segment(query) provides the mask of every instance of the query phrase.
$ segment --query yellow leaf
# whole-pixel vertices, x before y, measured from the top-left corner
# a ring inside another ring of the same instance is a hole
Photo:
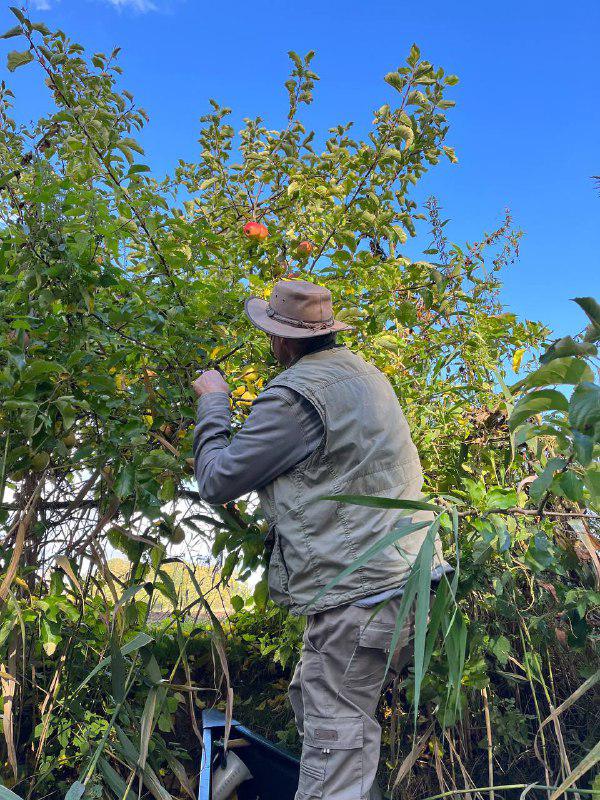
[[[146,424],[150,427],[152,426],[153,422],[153,416],[151,415],[142,415],[142,418]]]
[[[525,352],[525,348],[521,348],[516,350],[513,356],[512,363],[512,367],[515,372],[518,372],[521,364],[522,358]]]
[[[247,382],[252,382],[256,381],[258,377],[258,373],[256,369],[252,367],[247,369],[242,373],[241,377]]]
[[[215,359],[220,355],[224,354],[226,350],[225,351],[225,347],[221,345],[218,345],[211,351],[210,356],[210,360],[214,360]]]
[[[56,558],[56,562],[57,566],[61,568],[68,576],[72,582],[76,587],[84,600],[84,595],[80,584],[73,570],[67,557],[63,555],[58,555]]]

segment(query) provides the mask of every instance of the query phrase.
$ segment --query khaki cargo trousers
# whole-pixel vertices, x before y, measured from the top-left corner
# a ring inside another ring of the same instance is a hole
[[[290,699],[299,732],[303,740],[299,783],[295,800],[318,798],[325,800],[366,800],[382,797],[375,783],[380,753],[381,728],[376,718],[376,709],[384,685],[403,670],[410,658],[414,625],[413,616],[404,624],[387,677],[385,672],[401,598],[395,598],[381,609],[346,606],[333,609],[308,617],[304,635],[302,653],[289,688]]]

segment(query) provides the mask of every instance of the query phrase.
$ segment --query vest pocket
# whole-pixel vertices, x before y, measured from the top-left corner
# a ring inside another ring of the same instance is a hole
[[[276,526],[272,525],[269,529],[268,537],[273,537],[273,549],[271,553],[269,564],[268,575],[269,593],[272,600],[277,604],[286,606],[290,605],[290,599],[288,586],[289,582],[289,578],[282,551],[278,532]]]

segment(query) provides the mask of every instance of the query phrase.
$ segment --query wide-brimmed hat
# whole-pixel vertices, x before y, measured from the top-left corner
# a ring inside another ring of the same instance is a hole
[[[253,325],[267,333],[287,338],[307,338],[319,336],[329,333],[351,329],[350,325],[334,319],[331,292],[324,287],[302,280],[281,280],[275,284],[268,302],[257,297],[250,297],[245,304],[245,311]]]

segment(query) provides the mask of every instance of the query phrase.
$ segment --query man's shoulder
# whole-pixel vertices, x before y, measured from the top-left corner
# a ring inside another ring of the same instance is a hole
[[[264,389],[253,402],[253,407],[258,404],[267,405],[267,404],[275,406],[279,405],[284,406],[291,405],[298,401],[299,395],[294,389],[284,384],[276,383],[271,381]]]

